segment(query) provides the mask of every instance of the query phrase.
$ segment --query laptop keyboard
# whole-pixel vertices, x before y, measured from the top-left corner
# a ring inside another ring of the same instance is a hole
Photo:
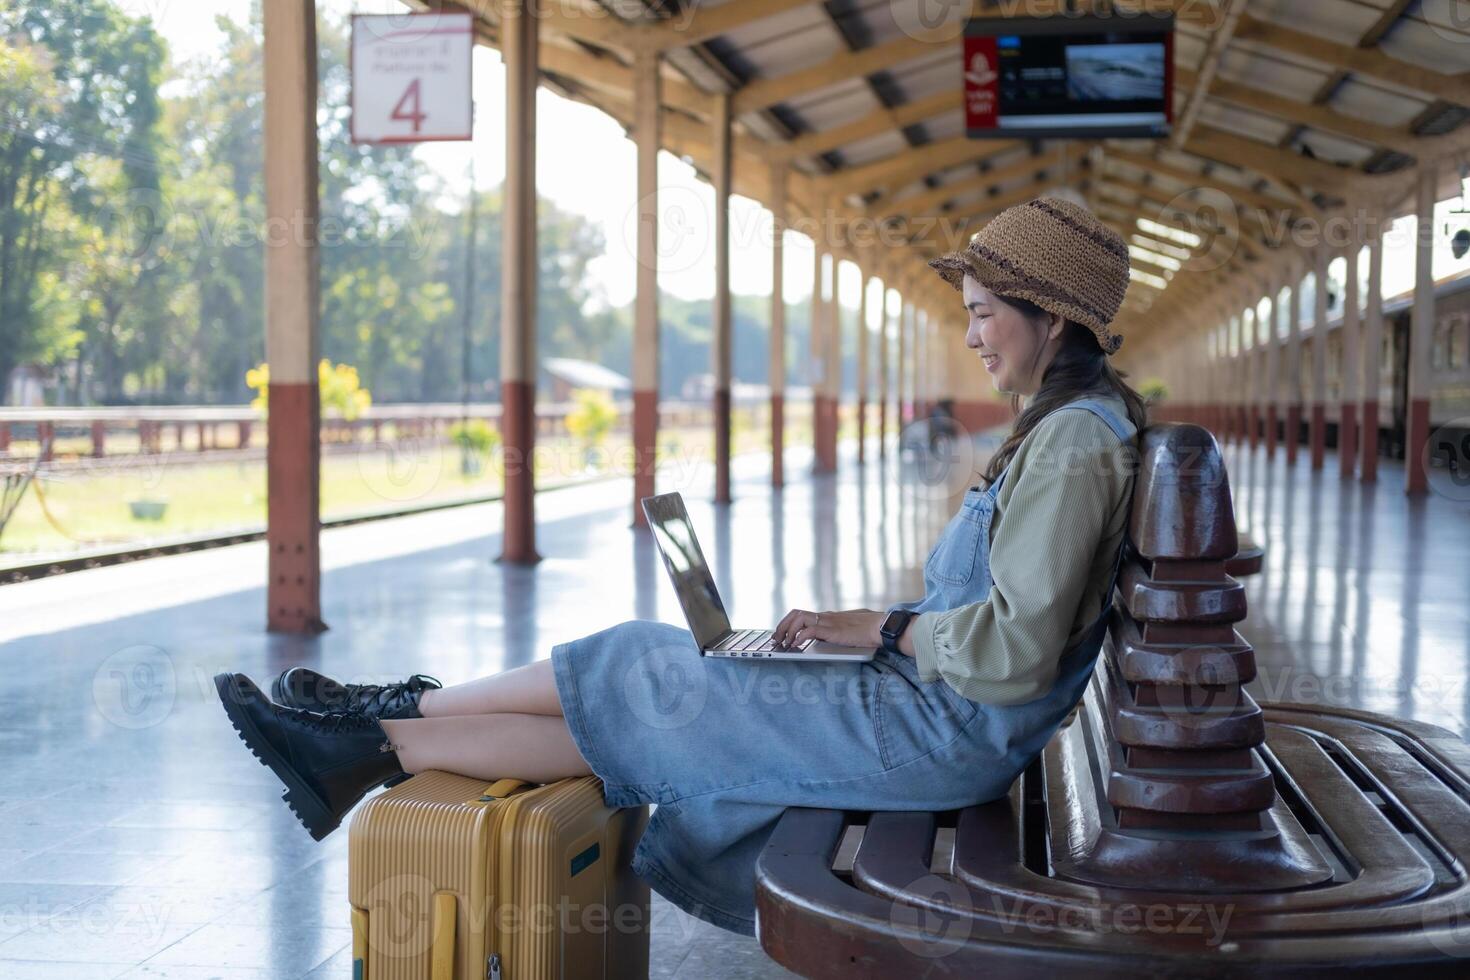
[[[778,648],[774,639],[774,630],[740,630],[733,633],[730,637],[716,645],[716,649],[729,652],[747,654],[776,651]],[[816,641],[810,638],[789,649],[804,650]]]

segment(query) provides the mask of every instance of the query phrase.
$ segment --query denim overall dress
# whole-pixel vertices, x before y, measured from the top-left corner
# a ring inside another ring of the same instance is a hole
[[[780,814],[789,806],[858,810],[948,810],[998,799],[1039,753],[1085,691],[1106,632],[1108,602],[1078,643],[1063,653],[1054,685],[1044,696],[1023,704],[1002,706],[969,701],[943,680],[920,682],[914,659],[879,649],[873,661],[855,664],[703,658],[687,628],[635,619],[556,646],[550,652],[558,695],[576,745],[603,784],[609,806],[657,804],[633,857],[633,868],[656,892],[691,914],[739,934],[754,934],[754,867]],[[990,526],[1004,471],[988,489],[971,488],[924,563],[925,597],[891,606],[918,612],[945,610],[986,600],[992,585],[989,552]],[[1102,418],[1121,441],[1131,440],[1134,427],[1100,402],[1079,399],[1056,410],[1088,410]],[[1106,595],[1111,596],[1121,550]]]

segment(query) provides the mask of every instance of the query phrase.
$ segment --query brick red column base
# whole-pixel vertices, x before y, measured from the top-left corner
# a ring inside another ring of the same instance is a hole
[[[91,455],[95,458],[102,458],[105,454],[105,424],[100,421],[93,421],[91,425],[91,438],[92,446]]]
[[[268,488],[266,541],[268,550],[267,627],[268,631],[316,635],[328,628],[321,618],[320,602],[319,504],[320,412],[317,382],[290,383],[273,382],[270,387],[270,404],[267,421],[267,476]]]
[[[1286,457],[1288,464],[1294,464],[1297,460],[1299,449],[1302,408],[1300,404],[1293,403],[1288,406],[1286,412],[1286,428],[1285,437]]]
[[[836,445],[838,400],[834,397],[827,396],[821,398],[819,403],[813,407],[822,420],[816,444],[816,463],[815,470],[821,472],[833,472],[836,468]]]
[[[885,399],[879,401],[878,412],[878,449],[880,459],[885,458],[886,454],[887,406],[887,400]]]
[[[1274,458],[1278,440],[1278,414],[1276,404],[1268,405],[1266,416],[1266,425],[1265,442],[1267,459]]]
[[[773,487],[778,488],[784,486],[784,395],[774,392],[771,396],[771,431],[772,461],[771,482]]]
[[[1358,476],[1362,482],[1376,482],[1378,457],[1379,427],[1378,421],[1379,413],[1379,405],[1377,401],[1364,401],[1362,409],[1361,444],[1361,464]]]
[[[1408,407],[1405,452],[1406,493],[1415,495],[1427,492],[1428,487],[1425,454],[1429,433],[1430,404],[1428,399],[1410,399]]]
[[[1357,442],[1355,405],[1349,403],[1341,404],[1339,426],[1338,445],[1340,477],[1351,478],[1354,474],[1356,463],[1356,452]]]
[[[1318,470],[1323,468],[1325,457],[1325,428],[1326,420],[1325,405],[1318,403],[1311,405],[1310,412],[1309,441],[1311,469]]]
[[[526,381],[503,381],[502,386],[502,412],[501,416],[503,455],[505,466],[504,489],[504,526],[499,561],[528,564],[539,561],[540,557],[535,548],[535,538],[533,454],[536,430],[534,384]]]
[[[1261,421],[1259,406],[1252,405],[1249,410],[1247,419],[1248,431],[1248,443],[1253,450],[1259,444]]]
[[[715,494],[714,499],[716,503],[729,503],[731,498],[730,491],[731,415],[731,395],[728,389],[714,391],[713,406],[715,437]]]
[[[634,410],[633,426],[634,474],[633,527],[647,527],[647,521],[640,504],[641,498],[655,494],[655,473],[657,422],[657,392],[650,390],[635,390],[633,394]]]

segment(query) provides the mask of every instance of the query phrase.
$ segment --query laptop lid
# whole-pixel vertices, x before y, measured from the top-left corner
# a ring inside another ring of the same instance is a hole
[[[730,624],[713,579],[696,538],[681,495],[675,492],[641,498],[642,506],[692,632],[702,650],[730,631]]]

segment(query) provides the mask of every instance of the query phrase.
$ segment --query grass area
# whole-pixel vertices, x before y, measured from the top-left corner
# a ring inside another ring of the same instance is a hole
[[[80,471],[44,474],[28,491],[0,537],[0,567],[20,565],[77,551],[146,544],[150,541],[261,528],[266,520],[266,473],[264,460],[208,462],[193,453],[162,453],[143,466],[112,465],[104,458]],[[501,454],[485,460],[479,474],[461,474],[460,451],[451,445],[410,442],[393,451],[365,443],[344,451],[323,451],[320,478],[321,514],[325,519],[500,495],[503,486]],[[568,437],[540,437],[533,459],[537,487],[546,488],[603,475],[626,475],[632,472],[631,446],[626,435],[613,434],[591,458]],[[659,463],[689,466],[713,460],[713,437],[706,425],[659,430]],[[737,411],[732,420],[732,452],[769,451],[768,415]],[[809,413],[790,411],[784,437],[788,446],[806,445],[812,440]],[[159,521],[132,517],[130,500],[166,500],[165,514]],[[855,418],[842,419],[843,436],[855,432]]]

